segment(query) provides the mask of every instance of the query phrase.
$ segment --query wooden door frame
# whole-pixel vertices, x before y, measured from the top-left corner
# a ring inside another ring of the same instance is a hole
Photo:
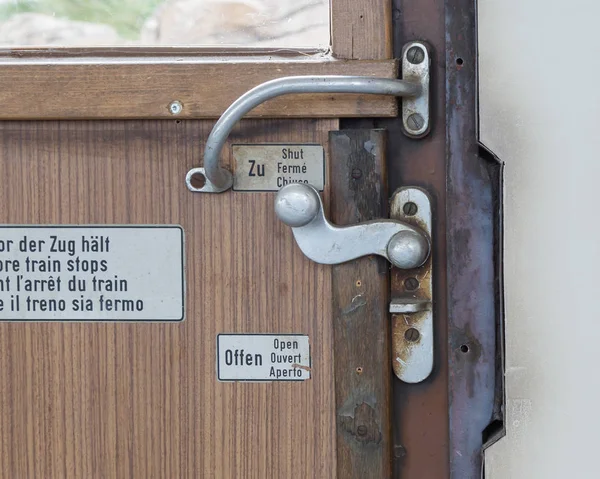
[[[428,43],[432,60],[431,77],[431,132],[424,139],[414,140],[403,135],[401,121],[395,118],[341,120],[340,129],[383,128],[387,130],[387,173],[389,194],[402,186],[419,186],[430,192],[434,214],[434,288],[435,364],[433,374],[422,383],[411,386],[393,379],[393,477],[405,479],[435,478],[478,479],[483,478],[483,450],[504,435],[503,303],[502,252],[502,163],[478,143],[476,0],[433,0],[425,2],[392,0],[394,55],[399,56],[404,44],[417,39]],[[391,293],[402,287],[392,274]]]

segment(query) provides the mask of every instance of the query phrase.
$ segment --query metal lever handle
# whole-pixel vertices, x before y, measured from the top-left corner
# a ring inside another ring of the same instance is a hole
[[[259,85],[238,98],[223,114],[213,128],[208,138],[204,155],[204,168],[191,168],[186,177],[186,184],[191,191],[196,192],[219,193],[231,188],[233,181],[231,172],[219,165],[220,153],[231,131],[235,125],[243,116],[256,107],[266,101],[283,95],[305,93],[344,93],[386,95],[402,97],[415,97],[419,96],[423,88],[418,82],[411,82],[402,80],[355,76],[294,76],[272,80]],[[207,182],[201,188],[197,188],[192,185],[192,177],[197,174],[203,174]]]
[[[414,269],[424,264],[430,254],[430,243],[425,233],[416,227],[396,220],[378,220],[342,227],[331,224],[325,216],[322,201],[316,189],[310,185],[297,183],[285,186],[278,192],[275,202],[275,212],[281,221],[291,227],[297,244],[306,256],[317,263],[326,264],[338,264],[368,255],[375,254],[385,257],[395,266],[402,269]]]

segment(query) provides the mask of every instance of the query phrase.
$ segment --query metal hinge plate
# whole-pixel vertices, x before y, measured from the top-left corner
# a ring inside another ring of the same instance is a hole
[[[392,357],[394,374],[405,383],[420,383],[432,373],[434,353],[432,291],[432,254],[430,254],[426,262],[420,267],[413,269],[392,268],[393,279],[401,285],[401,292],[392,297],[390,312],[392,316]],[[392,198],[390,208],[390,217],[419,228],[425,232],[432,242],[432,219],[431,204],[428,196],[422,189],[411,187],[398,189]]]

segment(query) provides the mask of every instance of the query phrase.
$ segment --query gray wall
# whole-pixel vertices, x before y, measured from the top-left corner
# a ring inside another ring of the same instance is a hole
[[[480,105],[482,141],[506,162],[506,219],[507,420],[508,436],[486,452],[486,478],[491,479],[509,479],[598,478],[598,408],[600,404],[600,283],[598,276],[600,265],[600,216],[597,198],[600,191],[600,56],[600,2],[585,0],[479,0]]]

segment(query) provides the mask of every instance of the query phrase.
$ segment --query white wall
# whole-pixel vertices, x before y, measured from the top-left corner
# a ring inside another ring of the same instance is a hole
[[[486,452],[486,478],[491,479],[600,478],[600,295],[600,29],[600,2],[591,0],[479,0],[480,103],[481,140],[506,162],[506,246],[507,436]]]

